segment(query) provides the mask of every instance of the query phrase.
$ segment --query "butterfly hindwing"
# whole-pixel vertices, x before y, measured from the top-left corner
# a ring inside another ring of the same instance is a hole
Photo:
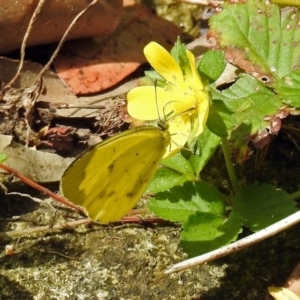
[[[170,136],[168,131],[159,129],[151,126],[142,126],[125,132],[104,141],[86,152],[72,163],[63,176],[61,183],[61,187],[65,196],[74,203],[83,206],[91,218],[104,224],[118,220],[128,213],[139,200],[153,176],[170,142]]]

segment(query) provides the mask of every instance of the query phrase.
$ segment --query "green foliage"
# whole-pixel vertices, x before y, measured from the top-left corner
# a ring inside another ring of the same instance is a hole
[[[282,78],[282,79],[277,85],[275,89],[275,90],[278,94],[284,103],[293,107],[298,108],[300,107],[300,96],[299,98],[300,92],[300,70],[295,70],[297,71],[292,72],[288,75]]]
[[[205,76],[208,80],[213,82],[217,80],[223,72],[226,66],[225,58],[224,57],[224,53],[219,51],[209,50],[203,56],[198,66],[198,70],[201,75],[202,79]]]
[[[238,234],[246,227],[253,231],[258,231],[296,212],[297,209],[289,194],[272,185],[256,183],[235,188],[229,195],[222,195],[215,186],[201,180],[201,172],[220,144],[220,138],[227,138],[236,162],[243,163],[249,156],[248,144],[250,140],[258,143],[271,135],[277,134],[280,129],[280,124],[277,119],[283,118],[291,111],[297,110],[300,106],[300,26],[300,14],[298,9],[292,8],[281,9],[278,5],[261,0],[250,0],[245,3],[225,3],[222,11],[211,18],[209,36],[216,39],[216,49],[208,51],[199,63],[198,70],[203,80],[208,82],[212,101],[206,127],[200,137],[172,158],[164,160],[148,190],[157,194],[150,202],[150,209],[161,218],[184,224],[180,243],[189,256],[195,256],[218,248],[237,239]],[[240,76],[233,84],[221,89],[214,84],[225,68],[224,58],[240,69]],[[186,61],[185,47],[178,41],[171,52],[183,68]],[[230,154],[225,157],[227,162],[231,160]]]
[[[218,109],[216,105],[211,105],[210,109],[209,114],[206,125],[213,133],[220,137],[227,137],[228,135],[228,133],[225,122],[221,116],[217,109]]]
[[[198,181],[200,172],[212,156],[218,146],[220,141],[219,137],[214,134],[207,128],[203,132],[191,147],[189,151],[184,150],[173,157],[163,160],[161,168],[158,169],[154,178],[148,187],[148,192],[155,193],[167,190],[177,185],[182,184],[187,181]]]
[[[185,252],[188,253],[190,257],[196,256],[216,249],[237,239],[237,235],[241,232],[241,227],[242,223],[236,214],[231,214],[229,218],[225,220],[225,217],[210,213],[202,212],[197,212],[190,216],[187,222],[183,224],[183,231],[181,237],[181,244]]]
[[[299,45],[300,29],[298,25],[299,21],[299,11],[293,8],[289,8],[281,11],[279,6],[260,0],[248,0],[247,3],[242,3],[232,4],[226,3],[222,11],[211,18],[210,22],[211,28],[211,33],[217,40],[219,46],[224,49],[227,56],[233,59],[233,63],[243,69],[247,72],[260,79],[270,86],[274,86],[278,80],[292,71],[299,68],[299,62],[300,49]]]
[[[191,70],[190,65],[186,51],[185,45],[181,43],[180,38],[178,38],[174,46],[171,51],[172,56],[174,57],[183,71],[185,75],[191,73]]]
[[[295,207],[296,203],[290,199],[290,195],[281,190],[279,190],[274,186],[266,184],[259,185],[257,182],[241,189],[236,196],[234,202],[233,209],[240,217],[243,221],[244,225],[251,229],[253,231],[258,231],[296,212],[299,210]]]
[[[210,213],[216,215],[224,215],[225,211],[225,206],[222,197],[217,188],[203,181],[198,182],[186,182],[181,186],[175,186],[167,191],[157,193],[155,197],[150,200],[150,209],[156,214],[167,220],[184,222],[193,214],[200,211]]]

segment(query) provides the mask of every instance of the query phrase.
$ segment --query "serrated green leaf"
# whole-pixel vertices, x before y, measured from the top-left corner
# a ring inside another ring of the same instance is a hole
[[[168,191],[157,193],[155,197],[150,200],[149,208],[153,212],[164,219],[176,222],[185,222],[191,214],[199,211],[212,213],[221,216],[225,215],[225,206],[222,197],[217,188],[203,181],[199,182],[187,182],[180,186],[174,187]]]
[[[290,196],[284,191],[276,189],[276,187],[268,184],[259,185],[257,182],[246,187],[240,189],[236,196],[233,207],[233,211],[239,215],[243,221],[245,225],[253,231],[258,231],[298,211],[295,207],[296,203],[290,199]]]
[[[146,71],[144,72],[146,77],[141,79],[139,83],[141,85],[146,85],[144,86],[151,85],[155,85],[159,87],[164,87],[166,83],[166,80],[160,75],[157,72],[153,71]]]
[[[148,186],[148,192],[152,193],[156,193],[167,190],[177,185],[180,185],[187,181],[199,181],[199,174],[214,153],[220,142],[220,138],[214,134],[206,127],[195,143],[192,145],[190,150],[184,150],[172,157],[162,161],[161,166],[156,172],[154,177]]]
[[[213,106],[214,108],[217,112],[222,118],[224,123],[225,123],[227,130],[227,131],[231,130],[235,127],[236,127],[233,117],[233,112],[225,105],[224,101],[218,100],[219,98],[223,98],[223,96],[221,92],[215,90],[211,90],[214,95]]]
[[[269,89],[253,77],[247,74],[243,74],[240,79],[229,88],[221,92],[214,91],[214,95],[217,99],[222,100],[224,105],[231,113],[228,114],[220,112],[220,114],[224,120],[227,127],[234,125],[234,129],[231,133],[230,140],[235,151],[236,159],[239,161],[243,161],[246,156],[247,150],[247,145],[250,139],[254,139],[258,133],[263,132],[265,133],[264,137],[269,134],[267,128],[272,127],[272,116],[275,116],[281,112],[282,102],[279,96],[275,94]]]
[[[300,60],[300,27],[298,26],[300,19],[300,15],[299,11],[293,8],[285,8],[280,10],[279,6],[270,3],[263,0],[249,0],[244,3],[224,4],[224,9],[210,19],[210,24],[211,30],[210,35],[216,38],[218,47],[225,50],[227,60],[243,69],[249,73],[272,86],[280,78],[299,68]]]
[[[191,215],[186,223],[184,223],[183,230],[181,237],[181,244],[185,252],[191,257],[203,254],[221,247],[237,239],[237,235],[241,230],[241,226],[242,224],[239,218],[236,214],[231,214],[227,220],[223,217],[208,213],[197,212],[193,215]]]
[[[252,100],[248,97],[253,94],[266,94],[271,97],[275,95],[272,91],[259,81],[253,77],[247,74],[242,74],[240,77],[231,87],[220,92],[214,89],[212,91],[213,99],[221,100],[226,101],[226,106],[229,111],[234,112],[238,110],[243,110],[252,105]],[[241,103],[240,99],[245,99],[242,103]]]
[[[175,171],[177,170],[167,168],[165,167],[160,167],[156,172],[154,177],[150,183],[147,188],[148,193],[156,193],[164,191],[169,189],[177,185],[180,185],[187,181],[194,181],[195,177],[196,176],[192,173],[182,173]]]
[[[220,51],[209,50],[202,57],[198,66],[198,70],[200,73],[203,78],[202,74],[203,74],[211,81],[216,81],[220,76],[223,72],[226,66],[225,58],[224,57],[224,53]]]
[[[209,160],[215,152],[220,143],[220,138],[209,130],[206,126],[204,130],[200,136],[192,149],[193,151],[189,158],[190,163],[193,170],[196,175],[200,174],[200,173]]]
[[[163,165],[161,166],[167,167],[183,174],[189,172],[194,174],[194,171],[191,165],[187,163],[187,159],[180,153],[177,153],[177,154],[171,157],[172,158],[163,159],[161,163]]]
[[[182,184],[187,181],[194,181],[196,176],[194,172],[193,168],[189,160],[187,160],[180,152],[174,156],[170,158],[162,160],[161,166],[156,172],[154,177],[150,183],[147,188],[148,192],[155,193],[167,190],[174,186]]]
[[[186,48],[185,44],[181,43],[179,36],[174,46],[171,50],[170,52],[171,54],[175,59],[178,63],[180,67],[183,71],[185,75],[191,74],[191,68],[190,63],[188,57],[186,53]]]
[[[275,89],[278,94],[282,99],[283,103],[299,108],[300,106],[300,72],[299,70],[298,70],[291,73],[286,76],[276,85]]]
[[[220,137],[227,137],[228,135],[227,129],[224,121],[220,114],[218,112],[216,108],[212,105],[211,105],[206,125],[213,133]]]

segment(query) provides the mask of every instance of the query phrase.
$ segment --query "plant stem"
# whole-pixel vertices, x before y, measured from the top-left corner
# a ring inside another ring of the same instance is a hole
[[[226,165],[228,174],[232,185],[235,195],[239,189],[239,185],[235,171],[231,157],[231,154],[229,145],[228,140],[226,137],[223,137],[221,138],[223,151]]]

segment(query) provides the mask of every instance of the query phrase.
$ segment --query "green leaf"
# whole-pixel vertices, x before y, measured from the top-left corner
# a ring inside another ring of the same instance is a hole
[[[199,137],[197,141],[194,145],[194,147],[191,147],[192,153],[189,157],[190,164],[196,175],[200,174],[200,173],[209,160],[215,152],[220,143],[220,138],[209,130],[206,126],[204,130]]]
[[[226,59],[270,86],[274,86],[278,80],[292,71],[299,69],[300,61],[300,28],[298,25],[300,21],[300,16],[299,11],[293,8],[287,8],[280,10],[279,6],[263,0],[249,0],[244,3],[224,4],[224,9],[210,19],[210,26],[211,30],[209,34],[217,40],[217,47],[225,50]]]
[[[220,137],[227,137],[228,135],[227,129],[225,123],[223,119],[216,109],[212,104],[210,107],[210,108],[208,117],[206,125],[213,133]]]
[[[224,53],[220,51],[208,50],[203,56],[198,66],[198,70],[201,74],[201,77],[203,77],[203,73],[210,81],[216,81],[220,76],[223,72],[226,66],[225,58],[224,57]]]
[[[180,186],[176,186],[168,191],[157,193],[155,197],[150,200],[149,208],[153,212],[164,219],[176,222],[183,222],[187,221],[188,217],[196,212],[205,212],[223,216],[225,213],[225,206],[222,197],[217,188],[203,181],[198,182],[187,182]]]
[[[7,155],[3,153],[0,153],[0,163],[1,163],[8,159]]]
[[[281,81],[277,84],[275,89],[276,91],[282,99],[282,101],[286,104],[291,105],[298,108],[300,107],[300,96],[299,98],[300,92],[300,71],[298,70],[291,73],[284,77],[282,81]]]
[[[280,115],[281,113],[282,102],[279,96],[274,93],[260,82],[248,74],[243,74],[240,79],[229,88],[221,92],[214,90],[213,95],[214,99],[222,100],[223,104],[230,113],[218,111],[227,126],[233,128],[230,139],[238,161],[243,161],[246,156],[248,150],[247,145],[250,140],[256,140],[257,142],[269,135],[269,129],[273,127],[273,121],[272,116]]]
[[[182,184],[187,181],[198,181],[200,172],[214,153],[220,142],[220,138],[214,134],[206,127],[194,144],[189,146],[192,148],[184,150],[172,157],[162,161],[161,166],[156,172],[154,177],[147,188],[149,193],[155,193],[167,190],[177,185]]]
[[[178,63],[182,70],[185,75],[190,76],[191,76],[191,68],[189,60],[186,52],[186,48],[185,44],[181,43],[179,36],[174,46],[171,50],[170,52],[171,54],[175,59]]]
[[[243,188],[237,193],[232,210],[239,215],[243,221],[245,225],[253,231],[258,231],[296,212],[298,208],[295,208],[296,203],[290,199],[290,195],[281,190],[279,190],[274,186],[266,184],[259,185],[258,183],[255,183]]]
[[[197,212],[189,217],[188,221],[184,223],[183,230],[181,237],[181,245],[190,258],[191,257],[203,254],[221,247],[237,239],[237,234],[241,231],[241,227],[242,223],[237,215],[233,213],[230,216],[227,220],[222,216],[219,216],[211,213],[207,213]]]
[[[218,100],[217,99],[221,98],[222,100],[223,96],[222,93],[216,90],[212,89],[211,92],[212,90],[213,97],[214,97],[212,106],[213,106],[215,111],[220,115],[226,127],[227,131],[231,130],[236,127],[235,122],[233,116],[232,118],[233,113],[228,107],[227,109],[227,104],[225,105],[224,101]]]
[[[226,60],[244,70],[251,75],[242,76],[234,85],[222,92],[212,88],[212,95],[214,100],[223,100],[230,113],[228,114],[221,112],[216,109],[223,119],[227,129],[233,129],[230,139],[233,146],[236,160],[240,162],[249,157],[247,144],[251,139],[257,147],[262,147],[267,144],[271,134],[276,134],[280,129],[280,119],[288,115],[291,109],[300,107],[299,93],[300,89],[300,46],[300,13],[298,9],[292,8],[279,9],[279,6],[262,0],[249,0],[242,3],[225,3],[222,11],[214,16],[210,20],[211,29],[209,35],[216,39],[216,48],[224,50]],[[216,134],[217,130],[212,126],[209,119],[208,125]],[[269,90],[266,85],[275,90],[278,95]],[[283,108],[283,103],[292,106]],[[261,84],[256,80],[252,76],[260,80]]]
[[[166,81],[164,78],[155,71],[145,71],[144,73],[146,77],[141,79],[139,83],[139,85],[146,86],[151,86],[155,85],[159,87],[165,87]]]
[[[194,172],[193,168],[188,160],[180,153],[179,153],[174,156],[170,158],[162,160],[162,165],[156,172],[154,177],[148,186],[147,190],[151,193],[156,193],[162,191],[167,190],[173,187],[173,186],[182,184],[187,181],[194,181],[196,176]]]

